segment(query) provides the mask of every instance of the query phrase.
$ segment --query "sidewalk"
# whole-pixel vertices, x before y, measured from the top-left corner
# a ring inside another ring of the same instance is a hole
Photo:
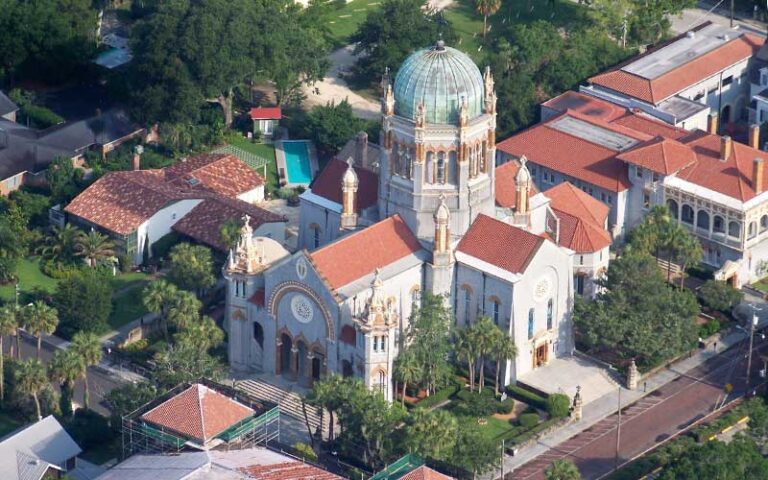
[[[531,461],[543,453],[574,436],[588,429],[600,421],[618,411],[618,389],[617,391],[606,394],[583,406],[583,416],[581,420],[570,424],[549,434],[542,438],[535,444],[518,452],[515,456],[504,456],[504,471],[506,475]],[[717,355],[713,349],[700,350],[700,351],[688,358],[680,360],[668,368],[662,370],[642,381],[647,384],[647,390],[642,389],[642,383],[639,389],[631,391],[621,386],[621,408],[625,408]],[[747,337],[745,333],[736,330],[720,341],[718,347],[718,352],[722,352]],[[485,479],[498,478],[499,473],[497,469],[491,474],[484,476]]]

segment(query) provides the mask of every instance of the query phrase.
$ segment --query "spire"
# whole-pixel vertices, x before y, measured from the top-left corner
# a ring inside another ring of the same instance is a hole
[[[366,309],[367,321],[368,325],[372,326],[377,325],[389,325],[393,317],[392,312],[388,309],[384,289],[384,284],[381,275],[381,268],[376,268],[374,272],[374,277],[371,283],[371,296],[367,303]]]
[[[229,270],[239,270],[249,274],[255,272],[262,263],[263,251],[261,255],[253,237],[253,230],[250,224],[250,216],[246,214],[242,218],[243,224],[240,231],[240,237],[237,244],[234,249],[230,251]]]
[[[347,161],[348,166],[342,178],[342,211],[341,216],[340,229],[356,229],[358,218],[357,211],[357,193],[359,185],[359,179],[354,168],[354,160],[350,156]]]
[[[487,114],[496,114],[496,105],[497,99],[495,89],[495,83],[489,66],[486,66],[483,76],[484,88],[484,109]]]
[[[531,174],[527,167],[527,158],[523,155],[520,159],[520,166],[515,178],[516,191],[515,215],[528,215],[530,207]]]
[[[435,226],[435,232],[433,252],[434,260],[435,264],[446,261],[450,262],[450,210],[446,204],[445,200],[445,196],[442,192],[439,197],[439,203],[433,215]]]
[[[447,223],[450,218],[450,211],[445,202],[445,196],[442,192],[439,197],[439,202],[438,206],[435,211],[433,217],[436,223]]]

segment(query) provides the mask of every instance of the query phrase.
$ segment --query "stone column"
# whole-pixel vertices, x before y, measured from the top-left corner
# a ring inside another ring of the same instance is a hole
[[[295,346],[291,348],[290,369],[290,374],[292,382],[297,380],[298,362],[298,350]]]
[[[576,421],[582,420],[582,413],[583,403],[582,398],[580,393],[581,387],[577,385],[576,389],[576,393],[573,400],[572,413],[572,418]]]
[[[628,369],[627,376],[627,383],[626,388],[630,390],[636,390],[640,375],[635,362],[633,358]]]
[[[314,383],[313,372],[313,360],[315,356],[313,351],[309,351],[307,354],[307,366],[308,366],[306,374],[307,379],[309,388],[312,388]]]
[[[282,341],[278,339],[275,344],[276,344],[275,367],[275,374],[279,376],[282,372],[282,357],[281,353]]]

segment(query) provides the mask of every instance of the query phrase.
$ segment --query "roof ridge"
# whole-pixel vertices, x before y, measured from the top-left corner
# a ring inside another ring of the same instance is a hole
[[[197,387],[197,397],[198,405],[200,416],[200,424],[203,442],[206,442],[208,440],[207,435],[205,428],[205,420],[203,404],[203,398],[206,393],[206,387],[198,383],[194,385]]]

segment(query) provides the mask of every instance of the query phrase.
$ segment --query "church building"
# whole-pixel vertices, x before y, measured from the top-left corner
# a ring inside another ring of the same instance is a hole
[[[410,55],[400,67],[393,83],[384,75],[380,145],[372,148],[364,137],[357,139],[360,154],[332,160],[301,196],[299,250],[292,254],[268,238],[255,237],[246,221],[240,241],[225,266],[230,363],[234,369],[280,375],[308,387],[328,372],[357,377],[392,401],[393,361],[406,345],[411,317],[424,292],[443,296],[454,313],[457,328],[487,316],[515,341],[518,353],[502,367],[501,377],[506,385],[555,358],[570,355],[573,349],[572,316],[575,271],[587,271],[591,279],[601,274],[608,261],[607,210],[590,211],[585,192],[569,187],[555,193],[557,206],[534,185],[524,158],[495,169],[496,94],[490,69],[482,73],[467,55],[440,42]],[[587,254],[590,269],[574,265],[574,259]]]

